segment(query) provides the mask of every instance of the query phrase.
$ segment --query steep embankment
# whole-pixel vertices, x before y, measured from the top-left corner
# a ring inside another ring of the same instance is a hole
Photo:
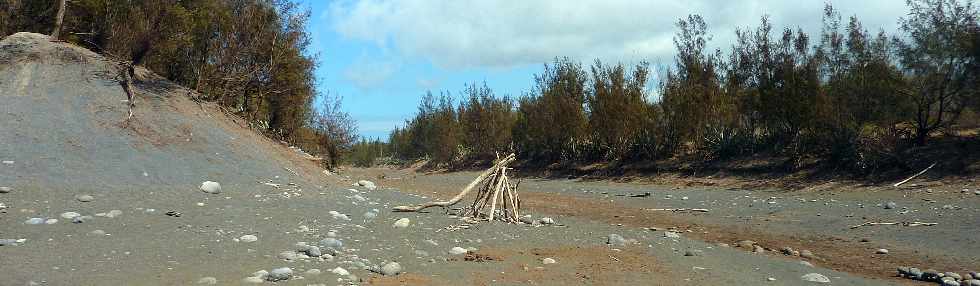
[[[126,189],[168,186],[193,189],[204,180],[220,181],[228,187],[254,183],[257,178],[282,171],[284,167],[314,175],[315,165],[296,156],[280,145],[239,126],[213,106],[196,104],[187,97],[193,92],[148,73],[145,80],[135,86],[138,94],[134,118],[127,120],[126,95],[116,78],[118,68],[115,63],[87,50],[64,43],[52,43],[43,34],[17,33],[0,42],[0,138],[0,159],[15,162],[0,172],[3,183],[16,187],[85,190]]]

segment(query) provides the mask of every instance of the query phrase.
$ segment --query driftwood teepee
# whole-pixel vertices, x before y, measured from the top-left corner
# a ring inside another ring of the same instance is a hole
[[[507,165],[517,159],[513,153],[501,159],[498,159],[492,167],[482,173],[459,193],[448,201],[435,201],[413,206],[397,206],[393,210],[397,212],[414,212],[433,207],[447,207],[457,204],[469,193],[478,186],[480,186],[476,198],[471,205],[463,208],[461,212],[461,216],[490,220],[498,219],[506,222],[519,223],[521,203],[516,185],[512,184],[507,176]]]

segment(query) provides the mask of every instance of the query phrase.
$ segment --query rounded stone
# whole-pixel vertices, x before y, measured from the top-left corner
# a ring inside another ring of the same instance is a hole
[[[393,276],[398,274],[402,272],[402,268],[399,263],[395,262],[390,262],[382,266],[380,270],[381,274],[388,276]]]
[[[876,252],[876,254],[888,254],[889,252],[889,250],[887,249],[881,248],[883,249],[878,249]]]
[[[617,234],[611,234],[607,236],[606,244],[616,246],[625,246],[626,244],[626,240],[621,236]]]
[[[206,193],[213,194],[217,194],[221,192],[221,187],[219,183],[218,182],[208,181],[204,181],[199,188],[202,191]]]
[[[884,206],[885,209],[895,209],[897,206],[898,205],[894,202],[887,202]]]
[[[81,216],[81,214],[74,212],[68,211],[70,212],[65,212],[60,215],[62,218],[67,219],[72,219]]]
[[[328,237],[320,241],[320,245],[325,247],[332,248],[339,250],[343,247],[343,242],[337,239],[332,237]]]
[[[809,250],[801,250],[800,253],[800,257],[806,258],[809,259],[814,259],[815,257],[815,255]]]
[[[350,274],[346,269],[339,267],[336,268],[331,270],[332,273],[342,276],[346,276]]]
[[[204,278],[200,278],[197,282],[197,284],[206,285],[213,285],[217,284],[217,279],[213,277],[202,277]]]
[[[317,275],[321,274],[321,270],[314,268],[315,269],[310,269],[305,272],[305,274],[310,275]]]
[[[540,224],[548,225],[556,223],[555,222],[555,220],[549,217],[543,217],[545,218],[541,218],[539,221]]]
[[[30,218],[24,222],[24,224],[33,225],[38,225],[46,223],[44,218]]]
[[[407,218],[402,218],[395,221],[392,226],[396,228],[405,228],[409,226],[411,221]]]
[[[94,198],[92,195],[82,194],[84,195],[79,195],[75,197],[76,200],[80,202],[90,202],[94,200]]]
[[[466,249],[456,246],[458,247],[452,247],[454,248],[450,249],[449,254],[454,255],[460,255],[464,254],[468,252]]]
[[[809,274],[802,275],[801,278],[804,281],[818,283],[829,283],[831,282],[829,278],[821,274],[817,273],[807,273]]]
[[[258,239],[258,237],[254,235],[248,234],[250,235],[244,235],[239,238],[240,241],[248,243],[257,241]]]
[[[14,190],[10,187],[0,187],[0,193],[8,193]]]
[[[291,279],[294,271],[288,267],[283,267],[274,269],[268,273],[265,277],[266,280],[272,282],[283,281]]]
[[[548,264],[554,264],[558,262],[555,259],[551,258],[544,258],[542,261],[542,263],[547,265]]]

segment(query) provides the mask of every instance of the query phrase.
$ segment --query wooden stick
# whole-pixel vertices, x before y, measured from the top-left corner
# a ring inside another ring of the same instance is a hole
[[[493,221],[495,213],[497,201],[498,201],[498,197],[500,194],[501,184],[503,181],[502,179],[498,179],[497,184],[494,186],[493,191],[491,206],[489,218],[490,221]],[[501,176],[497,178],[501,178],[505,175],[503,173],[505,169],[502,168],[501,170],[500,168]]]
[[[692,212],[709,212],[709,210],[707,209],[695,208],[659,208],[657,209],[647,209],[645,210],[652,211],[664,211],[679,212],[683,212],[687,211]]]
[[[921,175],[935,166],[938,163],[933,163],[925,169],[911,176],[904,180],[894,184],[893,187],[897,187]]]
[[[938,225],[938,223],[933,223],[913,221],[914,222],[866,222],[858,225],[850,226],[850,230],[864,226],[888,225],[901,225],[910,227],[917,226],[931,226]]]
[[[441,207],[451,206],[457,203],[474,188],[477,184],[499,168],[508,164],[516,160],[516,154],[510,154],[502,160],[489,169],[485,171],[468,185],[458,194],[449,200],[447,201],[434,201],[414,206],[397,206],[393,208],[393,211],[398,212],[416,212],[426,208],[438,206]]]

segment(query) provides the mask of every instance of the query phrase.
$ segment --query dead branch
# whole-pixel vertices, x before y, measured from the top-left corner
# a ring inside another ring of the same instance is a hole
[[[709,210],[707,209],[695,208],[659,208],[655,209],[647,209],[645,210],[652,211],[662,211],[681,212],[709,212]]]
[[[120,75],[122,78],[121,84],[123,88],[127,95],[127,99],[129,106],[128,116],[127,120],[133,118],[133,109],[135,106],[135,91],[132,84],[135,74],[135,67],[132,63],[128,63],[124,65],[122,70],[120,70]]]
[[[915,221],[910,222],[866,222],[858,225],[850,226],[850,229],[853,229],[865,226],[890,225],[900,225],[909,227],[920,226],[931,226],[938,225],[938,223],[921,222]]]
[[[490,168],[481,174],[469,184],[459,193],[448,201],[433,201],[414,206],[397,206],[393,208],[393,211],[398,212],[415,212],[432,207],[448,207],[456,204],[479,184],[487,179],[493,174],[495,179],[497,173],[508,164],[516,160],[516,155],[511,154],[496,163]],[[486,189],[495,180],[490,180],[485,182],[483,189]],[[482,193],[479,195],[487,195]]]
[[[938,163],[934,163],[929,166],[923,170],[911,176],[904,180],[894,184],[893,187],[898,187],[903,184],[921,175],[935,166]]]

